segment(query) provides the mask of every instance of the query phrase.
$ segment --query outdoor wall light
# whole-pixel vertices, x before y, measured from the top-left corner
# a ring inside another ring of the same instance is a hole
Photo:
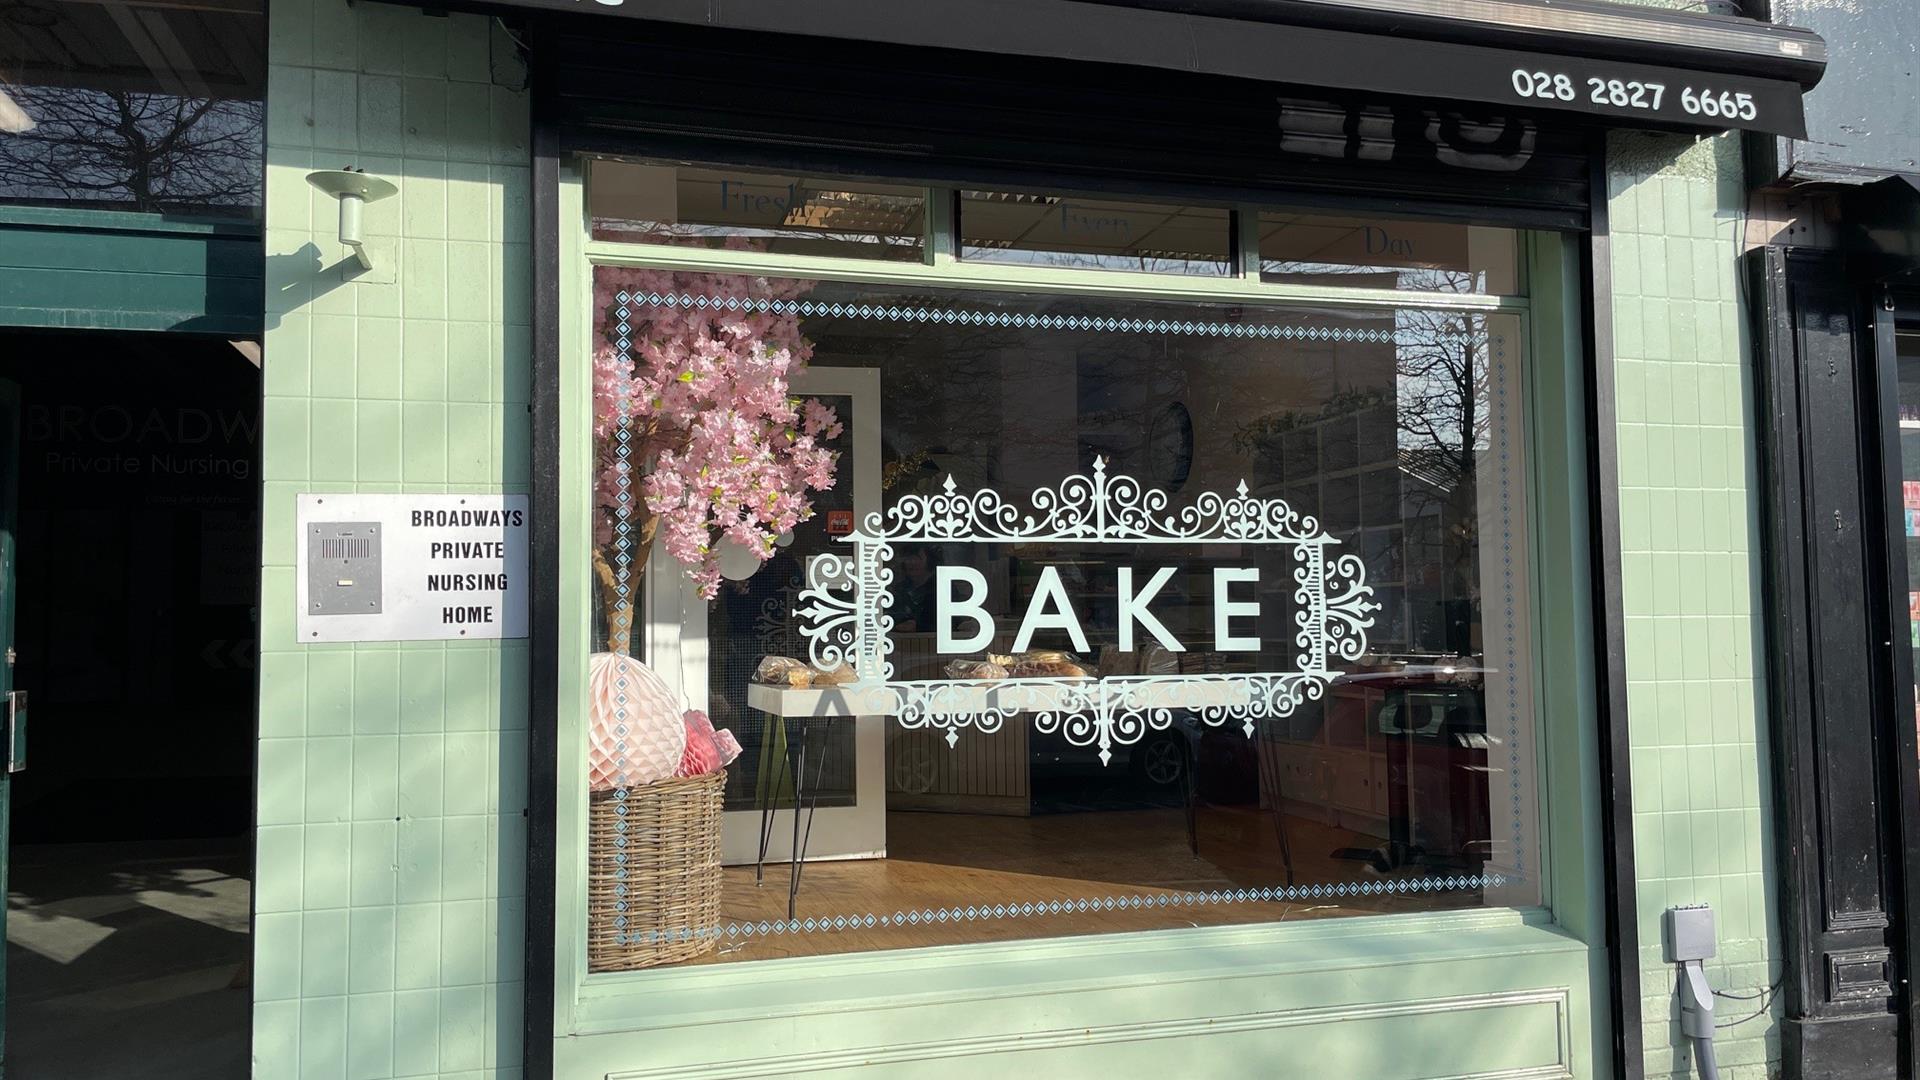
[[[363,245],[362,233],[362,212],[365,204],[387,198],[397,192],[397,187],[390,182],[349,167],[341,170],[326,170],[309,173],[305,179],[315,188],[339,200],[339,217],[338,238],[341,243],[351,249],[362,268],[370,270],[373,264]]]

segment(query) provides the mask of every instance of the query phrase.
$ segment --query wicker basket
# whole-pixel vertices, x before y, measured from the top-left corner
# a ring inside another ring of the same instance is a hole
[[[697,776],[669,779],[624,791],[593,792],[590,796],[588,871],[588,969],[595,972],[633,970],[692,959],[714,948],[719,920],[721,883],[721,833],[725,770]]]

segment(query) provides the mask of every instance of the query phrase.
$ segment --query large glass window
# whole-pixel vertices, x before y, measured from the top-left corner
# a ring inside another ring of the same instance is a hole
[[[589,967],[608,970],[988,941],[1540,902],[1528,589],[1524,361],[1519,317],[1492,311],[1170,302],[603,266],[594,268],[594,623],[590,730]]]
[[[591,165],[593,237],[604,240],[781,253],[918,261],[923,257],[926,192],[924,188],[838,181],[736,170],[597,159]]]
[[[1517,291],[1518,242],[1514,230],[1453,223],[1374,217],[1342,217],[1264,210],[1257,217],[1261,279],[1271,283],[1320,284],[1443,292],[1509,294]]]
[[[0,203],[35,203],[174,214],[254,218],[262,200],[265,6],[254,0],[204,4],[181,4],[127,0],[32,0],[8,5],[0,13],[0,195]]]
[[[1127,270],[1224,277],[1232,272],[1233,214],[1225,208],[1024,193],[968,190],[959,193],[958,214],[961,258],[972,261],[1066,268]]]

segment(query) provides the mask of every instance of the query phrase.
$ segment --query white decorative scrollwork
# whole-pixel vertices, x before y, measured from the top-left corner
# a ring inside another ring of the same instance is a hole
[[[1358,556],[1329,552],[1340,543],[1281,499],[1253,497],[1243,481],[1230,496],[1204,491],[1187,506],[1171,510],[1168,493],[1123,475],[1108,475],[1103,458],[1091,470],[1032,493],[1024,509],[989,489],[961,493],[949,475],[938,494],[903,496],[843,539],[853,551],[817,556],[810,563],[796,613],[814,665],[852,665],[857,681],[840,690],[854,714],[894,716],[903,727],[940,730],[951,747],[965,728],[989,734],[1020,714],[1033,714],[1036,731],[1059,734],[1074,746],[1097,747],[1103,763],[1111,762],[1112,751],[1172,725],[1177,711],[1215,728],[1235,722],[1252,738],[1259,720],[1287,717],[1306,701],[1317,700],[1342,672],[1332,665],[1361,657],[1377,605]],[[1257,544],[1293,549],[1298,670],[1286,672],[1015,678],[993,681],[957,679],[894,680],[891,654],[891,545],[898,541],[1166,544]]]

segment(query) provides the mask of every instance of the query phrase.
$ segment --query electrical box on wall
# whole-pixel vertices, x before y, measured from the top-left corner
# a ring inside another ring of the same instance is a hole
[[[488,639],[522,637],[527,635],[528,500],[525,495],[302,494],[297,506],[297,635],[301,642]]]

